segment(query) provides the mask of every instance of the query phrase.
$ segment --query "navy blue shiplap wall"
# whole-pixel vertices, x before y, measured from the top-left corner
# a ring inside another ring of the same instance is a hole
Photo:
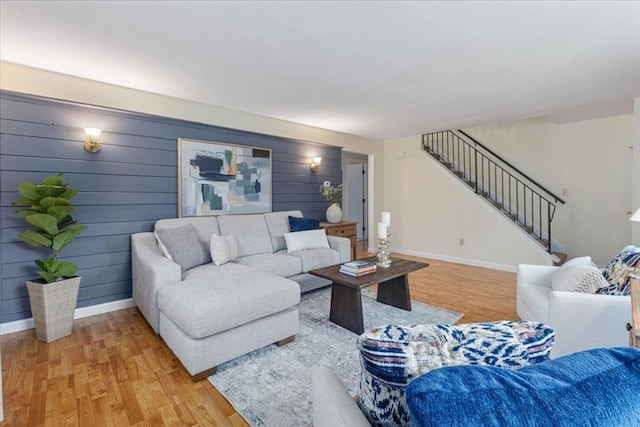
[[[19,197],[17,186],[22,181],[39,182],[46,176],[62,172],[70,187],[81,190],[73,201],[77,208],[74,217],[78,222],[89,226],[61,255],[78,264],[82,278],[78,307],[82,307],[131,298],[130,234],[142,231],[152,231],[155,220],[177,216],[177,138],[187,138],[272,149],[272,211],[301,209],[306,217],[323,219],[328,204],[317,191],[323,181],[341,182],[341,148],[337,147],[177,120],[21,95],[0,90],[0,281],[2,323],[31,317],[25,280],[36,278],[33,259],[46,256],[45,252],[20,242],[17,234],[25,228],[22,218],[15,214],[10,202]],[[102,151],[91,154],[83,149],[84,127],[102,128]],[[318,172],[312,173],[309,168],[309,157],[322,156],[322,164]]]

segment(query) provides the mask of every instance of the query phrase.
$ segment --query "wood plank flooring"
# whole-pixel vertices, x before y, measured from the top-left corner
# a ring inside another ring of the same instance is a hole
[[[36,341],[34,329],[0,337],[2,365],[5,426],[244,426],[248,425],[219,392],[206,379],[195,384],[166,345],[153,331],[136,307],[76,320],[72,335],[48,344]],[[430,267],[410,274],[411,299],[465,313],[461,323],[498,320],[516,320],[515,303],[515,274],[415,257],[400,256],[429,263]],[[358,257],[368,256],[361,243],[358,248]]]

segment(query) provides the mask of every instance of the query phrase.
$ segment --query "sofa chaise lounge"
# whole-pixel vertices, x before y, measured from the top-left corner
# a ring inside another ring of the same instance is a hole
[[[350,241],[346,238],[324,235],[324,229],[290,233],[289,217],[302,218],[300,210],[248,215],[227,215],[215,217],[194,217],[159,220],[155,225],[155,231],[132,234],[132,262],[133,300],[154,331],[160,335],[195,381],[215,373],[218,365],[242,355],[273,343],[284,344],[293,340],[298,330],[298,303],[302,292],[329,285],[329,281],[307,274],[309,270],[348,261],[351,255]]]

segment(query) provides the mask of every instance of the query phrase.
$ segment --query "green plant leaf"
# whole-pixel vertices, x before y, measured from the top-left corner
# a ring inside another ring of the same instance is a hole
[[[57,197],[65,192],[65,187],[59,186],[45,185],[41,184],[36,186],[36,191],[42,198],[47,197]]]
[[[45,260],[35,260],[36,265],[41,269],[36,272],[48,283],[67,277],[75,276],[77,273],[77,265],[74,263],[66,261],[57,261],[52,258],[49,258]]]
[[[60,194],[59,197],[69,200],[74,197],[79,193],[79,190],[75,189],[66,189],[64,193]]]
[[[86,229],[89,226],[82,224],[80,224],[66,230],[64,231],[70,231],[76,234]]]
[[[75,276],[77,272],[78,268],[77,268],[76,264],[75,264],[71,262],[59,262],[56,275],[59,277],[68,277]]]
[[[39,206],[33,206],[32,209],[23,209],[17,210],[14,212],[24,217],[31,215],[40,213],[44,213],[43,212]]]
[[[43,181],[44,184],[50,186],[65,186],[65,188],[67,184],[65,184],[63,178],[63,174],[61,173],[59,174],[46,177]]]
[[[12,201],[11,205],[14,206],[28,206],[30,207],[38,204],[38,200],[30,199],[26,198],[23,198]]]
[[[41,277],[48,283],[54,282],[56,280],[56,276],[53,274],[45,271],[39,270],[35,272]]]
[[[64,218],[69,216],[75,209],[70,206],[52,206],[47,209],[47,214],[54,216],[59,224],[60,224],[59,229],[63,227],[61,223]]]
[[[57,252],[60,251],[74,240],[75,234],[81,230],[70,229],[61,232],[53,238],[53,244],[52,246],[53,250]]]
[[[46,197],[40,200],[40,205],[46,208],[47,208],[54,206],[69,206],[70,202],[66,199],[61,197]]]
[[[28,182],[22,182],[18,187],[18,191],[24,198],[32,200],[36,200],[36,201],[41,199],[41,195],[36,191],[36,185]]]
[[[33,230],[27,230],[20,233],[19,236],[25,243],[35,246],[39,246],[50,247],[52,246],[52,242],[50,238],[43,234]]]
[[[41,230],[50,235],[54,235],[59,232],[57,219],[52,215],[41,213],[30,215],[25,217],[25,220],[34,226]]]

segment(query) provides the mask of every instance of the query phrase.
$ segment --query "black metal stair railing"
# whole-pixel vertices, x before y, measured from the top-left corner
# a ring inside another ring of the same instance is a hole
[[[552,253],[551,226],[557,204],[565,202],[492,151],[463,131],[443,131],[422,135],[422,149],[433,157],[472,188],[477,194],[485,199],[521,227],[542,245],[548,253]]]

